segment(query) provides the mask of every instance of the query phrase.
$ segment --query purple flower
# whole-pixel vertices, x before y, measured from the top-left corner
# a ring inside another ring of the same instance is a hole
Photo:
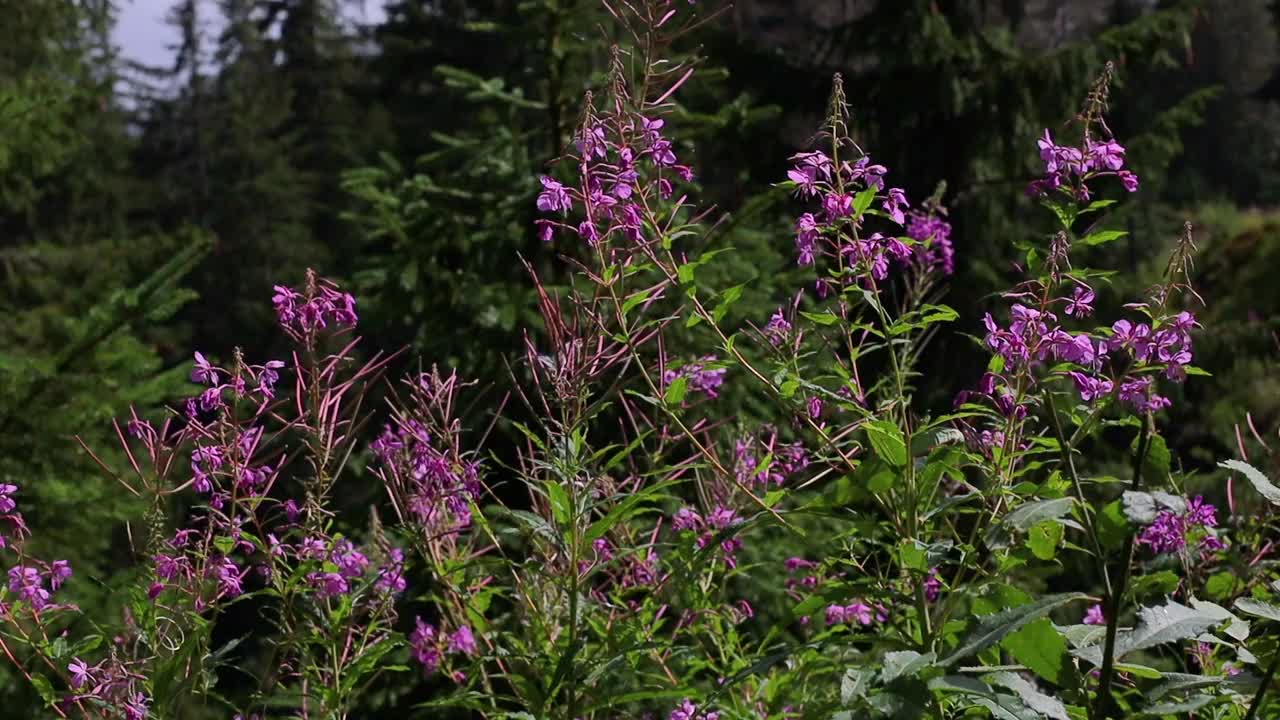
[[[464,625],[456,629],[450,636],[448,642],[448,647],[450,652],[459,653],[470,656],[474,656],[477,652],[477,645],[471,630],[469,627]]]
[[[888,192],[887,197],[883,202],[882,206],[887,215],[896,223],[900,225],[905,224],[906,220],[904,209],[910,207],[910,205],[903,190],[899,188],[891,188]]]
[[[942,585],[937,569],[933,567],[924,582],[923,586],[926,600],[930,603],[936,602],[941,593]]]
[[[401,593],[407,588],[407,583],[403,575],[404,567],[404,552],[398,548],[391,548],[388,553],[388,563],[380,569],[375,584],[377,590],[387,593]]]
[[[43,588],[41,574],[36,568],[18,565],[9,569],[8,573],[10,590],[18,594],[20,599],[29,603],[33,610],[40,610],[47,604],[50,598],[49,592]]]
[[[566,213],[571,209],[572,203],[566,188],[559,182],[547,176],[541,176],[540,181],[544,189],[537,198],[537,208],[544,212],[559,212]]]
[[[1215,506],[1204,501],[1202,496],[1197,496],[1188,502],[1188,508],[1185,517],[1189,525],[1210,528],[1217,527],[1216,510]]]
[[[764,329],[764,335],[772,345],[777,346],[784,342],[792,329],[791,323],[787,321],[780,307],[770,318]]]
[[[1132,406],[1136,410],[1141,413],[1154,412],[1167,407],[1171,404],[1168,399],[1150,391],[1154,380],[1149,376],[1142,376],[1125,382],[1121,386],[1119,393],[1120,401]]]
[[[308,575],[308,579],[317,592],[318,596],[322,598],[333,597],[347,594],[350,589],[347,579],[339,573],[327,572],[316,572]]]
[[[795,243],[799,256],[797,261],[800,266],[813,265],[816,253],[816,245],[819,234],[816,218],[810,213],[805,213],[800,216],[797,222],[797,232]]]
[[[243,591],[241,583],[242,575],[239,567],[229,558],[224,557],[214,565],[213,570],[219,585],[219,594],[224,597],[234,598],[240,595]]]
[[[1137,175],[1129,171],[1120,171],[1118,174],[1123,186],[1126,191],[1131,193],[1137,191],[1139,187],[1139,180]]]
[[[50,586],[52,590],[57,591],[65,581],[72,576],[72,570],[68,561],[64,560],[55,560],[51,565],[49,575]]]
[[[1092,403],[1095,399],[1109,395],[1113,388],[1113,383],[1109,380],[1093,377],[1079,372],[1071,371],[1067,373],[1081,395],[1082,400],[1087,403]]]
[[[825,611],[825,618],[827,625],[843,624],[846,620],[846,607],[834,604],[827,607]]]
[[[821,417],[823,406],[821,399],[815,396],[809,398],[807,407],[808,414],[811,419],[817,419]]]
[[[1157,554],[1177,552],[1186,546],[1185,536],[1188,528],[1185,517],[1177,515],[1170,511],[1162,511],[1153,522],[1142,530],[1138,537],[1137,542],[1150,547]]]
[[[1093,308],[1092,304],[1095,299],[1095,294],[1089,287],[1077,285],[1073,290],[1073,294],[1071,298],[1067,300],[1067,305],[1065,311],[1067,315],[1079,318],[1089,317],[1093,312]]]
[[[1087,142],[1087,149],[1090,163],[1093,167],[1100,170],[1118,171],[1123,168],[1125,149],[1112,138],[1101,143]]]
[[[847,193],[841,194],[832,193],[825,196],[823,202],[823,209],[828,221],[832,221],[852,215],[853,207],[853,196]]]
[[[443,655],[439,652],[436,630],[434,626],[423,621],[421,617],[416,617],[415,622],[415,627],[408,639],[409,644],[415,658],[424,668],[428,674],[434,673],[438,668]]]
[[[217,371],[199,351],[194,352],[195,366],[190,375],[192,381],[201,384],[214,385],[218,385],[218,376]]]
[[[68,664],[67,669],[71,676],[70,683],[73,689],[78,689],[92,682],[90,674],[90,670],[86,663],[78,658],[74,658],[72,662]]]
[[[352,579],[360,577],[368,567],[369,562],[366,556],[358,551],[349,541],[344,539],[336,543],[331,558],[332,562],[338,566],[340,574],[345,578]]]
[[[1082,622],[1087,625],[1105,625],[1106,621],[1101,604],[1095,604],[1087,610]]]
[[[873,622],[872,608],[861,601],[856,601],[845,607],[845,614],[846,622],[859,624],[865,626],[871,625]]]
[[[139,692],[134,694],[126,703],[124,707],[124,715],[127,720],[145,720],[148,714],[148,707],[149,699],[143,694]]]
[[[16,507],[16,501],[10,496],[18,490],[17,486],[10,484],[0,484],[0,514],[4,514],[11,513]]]

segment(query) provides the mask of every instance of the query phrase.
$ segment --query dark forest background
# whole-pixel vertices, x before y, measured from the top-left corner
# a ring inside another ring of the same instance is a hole
[[[536,179],[571,137],[583,92],[600,84],[614,28],[597,0],[391,0],[382,23],[361,24],[358,0],[174,0],[169,16],[180,40],[164,67],[144,67],[124,61],[109,40],[120,3],[107,0],[0,0],[0,482],[21,485],[27,517],[49,557],[66,557],[77,570],[75,591],[96,617],[118,616],[120,601],[105,588],[135,570],[124,519],[136,513],[131,498],[80,449],[76,436],[114,463],[111,422],[133,404],[149,414],[192,392],[186,378],[193,349],[224,360],[239,346],[271,358],[285,349],[269,306],[272,284],[298,284],[309,266],[349,287],[360,301],[362,335],[382,349],[408,348],[401,363],[455,366],[481,383],[470,421],[487,425],[512,381],[521,332],[540,327],[533,287],[519,256],[551,284],[567,281],[566,264],[534,235]],[[1261,0],[1024,0],[741,0],[681,46],[706,58],[669,123],[697,171],[702,200],[729,215],[714,241],[736,249],[698,282],[755,276],[733,313],[761,323],[796,285],[791,227],[798,207],[775,184],[820,123],[833,72],[843,72],[858,138],[912,198],[924,199],[943,181],[959,266],[945,296],[971,333],[1012,271],[1016,242],[1048,228],[1022,188],[1036,173],[1035,137],[1070,120],[1106,60],[1116,64],[1109,120],[1143,186],[1114,216],[1131,234],[1110,247],[1110,265],[1123,271],[1103,295],[1113,306],[1132,298],[1157,277],[1185,219],[1196,225],[1198,289],[1207,302],[1196,364],[1214,373],[1188,384],[1166,423],[1169,442],[1210,488],[1214,461],[1234,454],[1245,413],[1271,445],[1280,422],[1280,281],[1280,4]],[[982,371],[981,355],[959,336],[936,345],[922,366],[921,396],[941,409]],[[381,499],[379,487],[357,469],[340,487],[341,503],[356,516]],[[433,691],[424,685],[404,694],[374,693],[364,717],[394,717]],[[31,693],[7,673],[0,676],[0,702],[6,717],[27,717]],[[727,392],[726,416],[752,417],[755,397]],[[513,430],[499,422],[488,444],[497,457],[509,452]],[[1243,429],[1255,465],[1278,467]]]

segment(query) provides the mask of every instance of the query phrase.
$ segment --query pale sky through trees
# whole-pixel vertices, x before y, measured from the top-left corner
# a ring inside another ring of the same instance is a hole
[[[177,42],[177,32],[164,21],[176,0],[122,0],[119,7],[118,22],[113,35],[125,58],[151,65],[163,65],[168,63],[172,55],[171,45]],[[365,0],[363,16],[358,7],[360,3],[343,3],[348,7],[347,16],[366,22],[380,22],[384,16],[383,0]],[[216,3],[211,0],[202,0],[205,22],[211,25],[216,18]]]

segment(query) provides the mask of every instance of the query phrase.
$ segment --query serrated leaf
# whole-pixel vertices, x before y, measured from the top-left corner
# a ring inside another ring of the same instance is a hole
[[[1042,678],[1058,686],[1066,685],[1071,668],[1066,641],[1048,618],[1041,618],[1010,634],[1000,641],[1000,645],[1018,662],[1027,667]]]
[[[888,464],[895,467],[904,467],[907,461],[907,452],[903,434],[896,424],[883,420],[868,421],[864,426],[868,439],[879,458]]]
[[[1117,637],[1114,656],[1117,660],[1132,652],[1171,642],[1194,638],[1220,622],[1210,613],[1199,611],[1170,600],[1166,605],[1142,608],[1139,612],[1139,624],[1135,629],[1123,632]],[[1097,645],[1075,650],[1075,655],[1096,665],[1101,665],[1103,649]]]
[[[848,705],[856,698],[865,698],[873,680],[876,674],[875,670],[871,668],[850,668],[845,671],[841,681],[841,699],[843,704]]]
[[[1036,558],[1045,561],[1051,560],[1056,556],[1057,547],[1064,535],[1064,526],[1057,522],[1052,520],[1046,520],[1028,529],[1027,546]]]
[[[1234,607],[1240,612],[1257,617],[1276,622],[1280,622],[1280,607],[1250,598],[1241,598],[1236,600]]]
[[[1138,525],[1150,525],[1160,513],[1167,511],[1179,515],[1184,514],[1187,508],[1185,500],[1168,493],[1158,492],[1124,491],[1122,498],[1124,515],[1130,521]]]
[[[936,660],[936,655],[931,652],[923,655],[914,651],[902,651],[898,652],[889,652],[884,655],[881,682],[886,685],[901,677],[914,675],[923,669],[933,664]]]
[[[1251,483],[1257,492],[1274,505],[1280,505],[1280,488],[1270,482],[1262,472],[1247,463],[1235,459],[1219,462],[1219,466],[1242,474]]]
[[[1020,676],[1009,672],[997,672],[992,677],[993,682],[1013,691],[1028,708],[1043,716],[1056,720],[1071,720],[1065,705],[1061,701],[1042,692],[1034,684]]]
[[[980,618],[976,626],[952,654],[939,663],[945,667],[955,663],[998,642],[1006,636],[1043,617],[1059,607],[1086,597],[1083,593],[1074,592],[1045,596],[1034,602],[1006,610],[996,614]]]

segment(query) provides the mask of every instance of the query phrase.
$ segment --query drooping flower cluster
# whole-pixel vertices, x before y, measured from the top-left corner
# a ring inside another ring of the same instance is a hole
[[[872,606],[861,600],[855,600],[845,605],[832,604],[825,609],[825,620],[828,626],[832,626],[844,624],[862,626],[869,626],[873,624],[887,622],[889,617],[887,608],[881,605]]]
[[[1108,176],[1118,177],[1127,192],[1135,192],[1139,185],[1138,176],[1125,168],[1125,149],[1113,138],[1098,140],[1086,134],[1082,147],[1059,146],[1054,140],[1049,130],[1045,129],[1042,136],[1037,141],[1040,157],[1045,166],[1045,173],[1043,177],[1032,182],[1028,188],[1028,195],[1045,196],[1055,192],[1064,192],[1077,201],[1089,201],[1091,193],[1087,183],[1096,178]]]
[[[249,398],[257,400],[259,413],[265,408],[267,403],[275,398],[279,373],[285,366],[284,361],[270,360],[260,365],[247,364],[239,356],[230,370],[214,365],[198,350],[194,355],[194,364],[190,376],[192,382],[209,386],[199,394],[186,400],[186,413],[189,418],[195,418],[201,413],[215,412],[225,406],[229,391],[235,399]]]
[[[67,665],[68,679],[73,693],[62,702],[61,706],[68,708],[78,706],[82,708],[97,706],[113,709],[117,714],[109,715],[127,720],[145,720],[148,716],[151,699],[141,690],[142,678],[139,673],[140,668],[131,666],[115,656],[91,666],[77,656]]]
[[[701,709],[686,697],[668,716],[668,720],[719,720],[720,716],[719,712],[712,711]]]
[[[330,326],[351,328],[357,324],[356,301],[351,294],[340,291],[334,283],[317,277],[309,271],[305,288],[300,292],[286,286],[275,285],[272,300],[278,322],[288,335],[297,340],[313,337],[316,332]]]
[[[438,447],[423,424],[411,418],[398,418],[388,425],[371,447],[380,464],[380,470],[407,492],[407,511],[421,527],[433,533],[454,533],[469,527],[472,521],[471,502],[479,497],[479,467],[476,462],[456,457],[451,449]]]
[[[457,655],[473,657],[478,654],[478,646],[471,628],[464,624],[449,632],[425,621],[420,617],[416,617],[415,628],[409,636],[408,640],[410,648],[415,660],[422,665],[427,674],[433,674],[438,671],[448,656]],[[450,677],[456,682],[462,682],[466,676],[460,671],[454,671]]]
[[[689,507],[681,507],[672,518],[672,527],[678,532],[691,532],[697,535],[695,546],[700,550],[721,536],[719,546],[723,554],[723,561],[726,568],[732,569],[737,566],[736,554],[743,546],[743,540],[737,536],[725,536],[726,532],[743,523],[744,519],[733,510],[723,506],[718,506],[704,516]]]
[[[938,270],[945,275],[952,275],[955,271],[954,248],[951,239],[952,226],[945,220],[947,209],[939,202],[932,198],[923,204],[923,209],[913,209],[907,213],[906,235],[917,242],[912,248],[915,261],[925,268]]]
[[[889,220],[889,228],[900,227],[907,222],[906,212],[911,206],[901,188],[884,189],[885,166],[872,163],[869,155],[863,155],[853,163],[846,161],[836,162],[824,152],[815,151],[797,154],[791,158],[795,165],[787,174],[801,198],[821,198],[821,211],[802,214],[797,221],[795,241],[798,265],[815,265],[823,258],[827,259],[842,283],[861,282],[869,286],[887,278],[892,263],[907,267],[917,255],[910,246],[897,236],[886,236],[880,232],[862,233],[863,227],[871,213]],[[823,293],[830,289],[823,278],[819,283],[819,291]],[[878,200],[877,210],[869,207]],[[921,264],[930,268],[934,262]]]
[[[1216,507],[1204,501],[1200,495],[1187,502],[1185,513],[1171,510],[1163,510],[1156,517],[1153,522],[1146,526],[1137,537],[1138,544],[1146,546],[1158,554],[1177,553],[1187,546],[1189,538],[1199,536],[1199,549],[1207,551],[1220,550],[1225,546],[1216,535],[1209,531],[1217,526]]]
[[[679,164],[672,141],[664,135],[665,119],[650,117],[631,111],[620,80],[624,72],[620,56],[615,56],[611,85],[615,93],[612,111],[606,115],[597,115],[593,109],[587,113],[576,134],[572,158],[577,162],[577,184],[570,186],[546,175],[540,178],[542,189],[536,200],[538,211],[560,215],[559,219],[543,218],[536,221],[539,239],[550,242],[559,230],[569,230],[590,247],[619,238],[626,244],[633,246],[643,243],[652,226],[650,212],[656,202],[671,198],[674,191],[672,180],[691,182],[693,175],[689,166]],[[577,223],[568,216],[580,207]]]
[[[662,385],[664,389],[672,384],[679,378],[685,378],[688,391],[703,393],[709,398],[718,398],[718,390],[723,384],[727,369],[722,367],[714,367],[717,357],[709,355],[703,357],[698,361],[690,362],[678,367],[670,367],[664,370],[662,376]]]
[[[763,425],[756,433],[740,438],[735,442],[735,453],[733,469],[738,482],[748,487],[768,488],[782,486],[795,474],[805,469],[809,463],[808,454],[802,442],[783,443],[779,441],[776,429]]]

